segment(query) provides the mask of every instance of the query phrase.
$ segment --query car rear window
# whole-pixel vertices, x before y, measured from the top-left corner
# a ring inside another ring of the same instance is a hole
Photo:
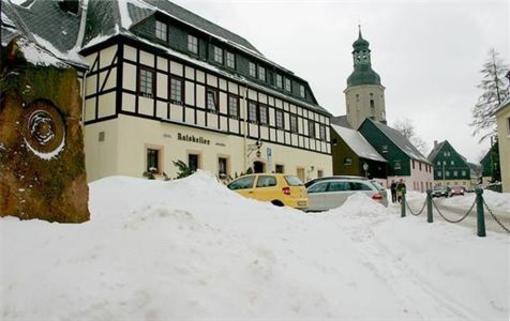
[[[256,187],[267,187],[276,186],[277,184],[277,182],[276,177],[272,176],[262,175],[260,176],[258,176]]]
[[[285,178],[286,181],[289,186],[302,186],[303,184],[300,179],[294,176],[288,175],[286,175]]]
[[[255,177],[256,176],[248,176],[246,177],[240,178],[234,181],[227,186],[228,188],[232,190],[245,189],[252,188],[254,183]]]

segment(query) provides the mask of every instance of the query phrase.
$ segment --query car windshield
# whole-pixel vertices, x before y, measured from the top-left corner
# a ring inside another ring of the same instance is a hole
[[[286,177],[285,175],[285,180],[286,180],[289,186],[302,186],[303,184],[300,179],[294,176],[288,175]]]

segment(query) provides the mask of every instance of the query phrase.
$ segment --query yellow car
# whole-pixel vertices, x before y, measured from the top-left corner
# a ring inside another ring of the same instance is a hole
[[[246,197],[256,199],[262,201],[268,201],[277,206],[287,206],[299,209],[306,209],[308,206],[308,198],[306,189],[301,181],[295,176],[283,174],[277,174],[262,173],[258,174],[252,174],[243,176],[230,183],[227,187]]]

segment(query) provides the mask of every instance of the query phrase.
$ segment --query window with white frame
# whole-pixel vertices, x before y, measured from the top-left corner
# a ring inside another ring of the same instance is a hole
[[[249,62],[249,74],[250,76],[255,78],[256,76],[256,64],[252,62]]]
[[[463,177],[466,176],[466,172],[467,171],[463,170],[462,169],[461,174]]]
[[[283,111],[279,110],[276,110],[275,115],[276,124],[276,128],[281,129],[285,128],[284,127],[283,115]]]
[[[258,76],[259,80],[264,81],[266,80],[266,75],[265,68],[261,66],[258,66]]]
[[[453,176],[456,177],[458,176],[458,171],[456,170],[453,171]]]
[[[170,83],[170,98],[172,102],[182,103],[183,101],[183,92],[182,87],[183,89],[182,81],[181,79],[171,78]]]
[[[260,104],[259,105],[259,122],[264,125],[267,125],[268,123],[268,110],[267,106]]]
[[[156,21],[155,28],[155,34],[158,39],[165,41],[167,41],[167,36],[168,28],[167,24],[160,21]]]
[[[316,135],[315,130],[315,124],[312,120],[308,120],[308,133],[309,137],[314,138],[315,138]]]
[[[450,176],[450,172],[448,171],[449,170],[445,171],[445,176],[448,177]]]
[[[233,53],[226,51],[226,66],[230,68],[235,69],[235,55]]]
[[[298,131],[298,123],[297,116],[293,115],[291,115],[290,118],[290,131],[293,133],[297,133]]]
[[[303,99],[305,96],[305,87],[302,85],[301,84],[299,88],[300,90],[300,95]]]
[[[198,54],[198,38],[194,36],[190,35],[188,35],[188,39],[187,47],[189,51],[193,53]]]
[[[154,71],[146,68],[140,68],[139,74],[138,91],[141,95],[146,96],[152,97],[154,94]]]
[[[238,107],[239,101],[237,97],[232,95],[229,95],[228,102],[228,108],[229,116],[235,118],[237,118],[239,114],[239,109]]]
[[[322,125],[320,125],[320,134],[319,132],[320,136],[321,141],[322,140],[326,140],[326,126]]]
[[[207,103],[207,109],[210,111],[217,111],[217,91],[211,88],[208,88],[206,93]]]
[[[292,90],[291,82],[290,79],[286,78],[285,79],[284,83],[285,85],[285,90],[289,92]]]
[[[281,88],[283,87],[283,79],[281,75],[280,74],[276,74],[275,79],[275,83],[276,87]]]
[[[257,120],[257,106],[256,102],[250,101],[248,103],[248,121],[252,122],[256,122]]]
[[[213,49],[214,57],[214,61],[218,63],[223,63],[223,50],[220,48],[216,46],[214,46],[214,51]]]

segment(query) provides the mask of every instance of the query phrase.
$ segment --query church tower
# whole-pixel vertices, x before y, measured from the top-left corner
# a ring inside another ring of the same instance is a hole
[[[379,122],[386,123],[385,103],[384,94],[385,87],[381,85],[380,76],[372,69],[371,62],[371,52],[369,48],[369,42],[362,38],[361,29],[359,26],[359,37],[353,44],[353,56],[354,70],[347,80],[347,87],[344,91],[346,103],[347,122],[356,130],[367,117]]]

